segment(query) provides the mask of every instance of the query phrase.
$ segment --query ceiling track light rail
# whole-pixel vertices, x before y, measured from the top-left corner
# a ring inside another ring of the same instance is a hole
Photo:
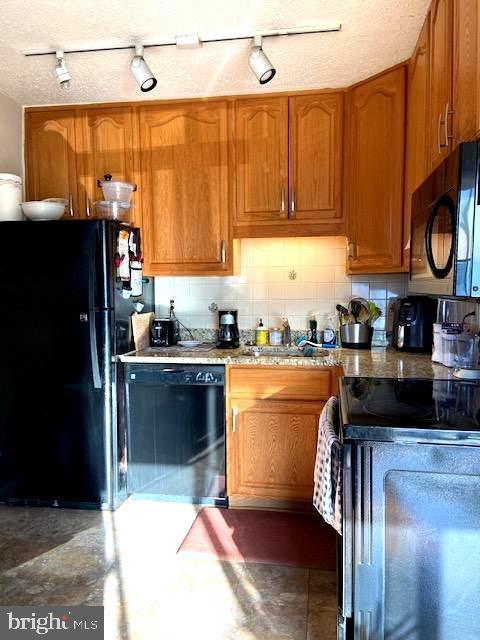
[[[23,55],[27,57],[35,57],[49,55],[56,55],[57,63],[55,67],[55,75],[60,86],[67,89],[70,87],[71,77],[67,69],[65,61],[65,54],[74,54],[135,49],[135,53],[130,64],[130,70],[142,92],[148,92],[155,88],[157,81],[150,68],[144,58],[144,50],[148,48],[174,46],[180,49],[200,47],[205,43],[229,42],[239,40],[252,40],[248,61],[252,71],[261,85],[268,83],[276,74],[275,68],[263,50],[263,39],[269,38],[341,31],[341,23],[332,23],[320,26],[302,27],[275,30],[258,33],[233,33],[229,35],[212,35],[203,38],[199,34],[179,35],[172,40],[137,44],[126,43],[116,45],[57,50],[49,49],[22,50]]]
[[[226,42],[238,40],[251,40],[257,37],[265,38],[334,32],[341,31],[341,22],[317,26],[292,28],[250,33],[233,33],[229,35],[217,35],[213,34],[203,37],[197,34],[177,36],[172,39],[154,42],[143,42],[143,49],[150,48],[172,46],[182,46],[177,40],[188,38],[198,41],[198,47],[202,44],[211,43]],[[97,52],[135,49],[137,45],[130,43],[122,43],[117,45],[103,46],[88,46],[80,48],[64,48],[63,53],[73,54]],[[33,57],[49,55],[55,55],[56,51],[50,48],[21,50],[24,56],[29,57]]]

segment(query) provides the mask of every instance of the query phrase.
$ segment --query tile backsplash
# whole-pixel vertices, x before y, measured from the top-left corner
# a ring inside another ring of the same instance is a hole
[[[345,237],[303,238],[271,239],[247,239],[240,242],[240,272],[237,276],[214,277],[200,277],[188,276],[155,278],[155,298],[157,315],[167,314],[169,298],[174,298],[177,315],[183,324],[191,328],[213,329],[218,327],[218,313],[208,310],[211,304],[216,303],[220,309],[227,308],[238,309],[239,329],[253,329],[261,316],[266,327],[278,326],[283,316],[287,316],[293,329],[306,330],[311,316],[315,314],[320,330],[330,324],[329,317],[334,316],[336,303],[346,303],[354,295],[374,300],[384,314],[375,325],[377,341],[384,338],[385,316],[388,298],[406,295],[407,274],[369,275],[345,276]]]

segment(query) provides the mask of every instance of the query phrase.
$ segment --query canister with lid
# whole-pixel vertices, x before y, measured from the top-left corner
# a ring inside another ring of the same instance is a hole
[[[0,173],[0,221],[16,221],[24,219],[22,209],[20,205],[22,201],[22,178],[16,175],[7,173]]]

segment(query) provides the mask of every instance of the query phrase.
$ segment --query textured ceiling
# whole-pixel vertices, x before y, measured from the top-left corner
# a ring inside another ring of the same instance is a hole
[[[0,90],[24,105],[173,98],[347,86],[410,57],[430,0],[110,0],[106,3],[90,0],[0,0],[1,31],[0,52],[2,63]],[[258,31],[320,24],[328,21],[342,22],[342,32],[265,39],[264,48],[277,70],[277,76],[268,84],[261,88],[247,65],[249,41],[205,44],[199,49],[185,50],[168,47],[146,50],[145,58],[159,80],[156,89],[147,94],[141,94],[129,71],[131,51],[73,54],[67,56],[68,68],[73,78],[71,89],[66,92],[57,86],[53,76],[54,57],[25,58],[19,50],[51,46],[63,48],[87,45],[105,46],[143,39],[168,38],[187,33],[227,33],[235,30]]]

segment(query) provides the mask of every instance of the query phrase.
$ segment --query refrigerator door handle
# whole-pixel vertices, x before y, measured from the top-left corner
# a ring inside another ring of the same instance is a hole
[[[93,384],[95,389],[102,389],[102,384],[98,354],[97,334],[96,325],[96,315],[94,311],[89,311],[89,331],[90,355],[92,371]]]
[[[96,323],[95,305],[96,299],[96,290],[97,286],[96,273],[98,249],[98,240],[95,246],[95,251],[90,258],[88,282],[89,316],[88,321],[89,329],[90,358],[91,362],[93,383],[95,389],[102,389],[102,382],[98,354],[98,347]]]

